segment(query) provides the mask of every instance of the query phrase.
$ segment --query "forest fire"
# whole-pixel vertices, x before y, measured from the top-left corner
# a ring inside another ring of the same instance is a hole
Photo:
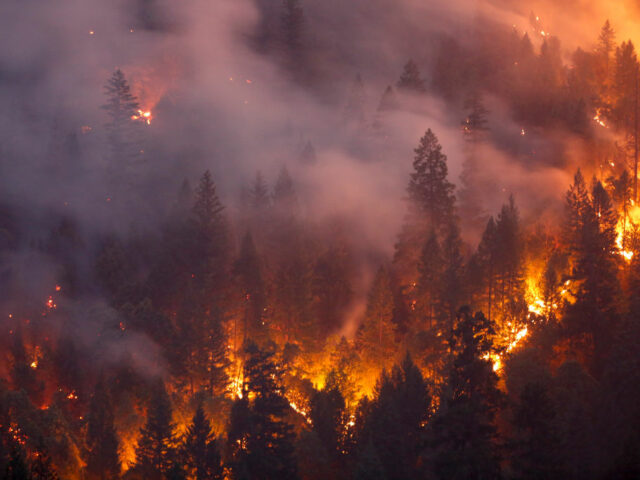
[[[563,5],[546,5],[545,21],[516,2],[492,2],[492,15],[470,15],[437,25],[413,2],[389,3],[383,29],[369,21],[349,28],[326,17],[363,18],[353,2],[303,4],[301,0],[224,5],[140,1],[136,8],[100,4],[101,20],[53,22],[16,5],[3,25],[25,47],[0,57],[0,171],[0,311],[3,353],[0,359],[0,478],[38,480],[241,480],[526,478],[599,480],[640,476],[640,382],[640,215],[637,166],[640,155],[640,66],[634,45],[606,21],[598,33],[576,25],[567,43]],[[50,34],[52,47],[42,51],[11,22]],[[405,39],[431,47],[428,56],[415,53]],[[350,59],[358,59],[359,74],[345,82]],[[63,2],[60,9],[74,21],[77,13]]]

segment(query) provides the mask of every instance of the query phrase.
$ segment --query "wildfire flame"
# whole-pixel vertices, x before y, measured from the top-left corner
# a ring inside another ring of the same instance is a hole
[[[597,108],[594,116],[593,119],[597,124],[604,128],[608,128],[602,118],[602,113],[600,108]]]
[[[142,120],[148,125],[152,124],[151,123],[152,118],[152,112],[148,110],[146,111],[142,110],[138,110],[137,114],[131,116],[132,121],[133,120]]]

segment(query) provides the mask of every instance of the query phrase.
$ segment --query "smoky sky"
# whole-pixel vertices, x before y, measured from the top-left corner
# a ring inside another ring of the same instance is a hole
[[[345,219],[363,248],[389,255],[404,213],[403,199],[415,145],[428,127],[436,133],[449,160],[450,178],[457,185],[464,158],[464,141],[461,134],[462,105],[431,95],[403,97],[400,109],[386,116],[384,140],[371,133],[382,91],[396,81],[407,59],[414,58],[428,84],[435,53],[443,37],[453,37],[463,45],[475,42],[479,20],[497,30],[529,32],[531,14],[538,15],[547,30],[561,39],[566,59],[576,45],[593,48],[601,24],[609,17],[622,37],[633,33],[637,17],[633,2],[568,2],[480,1],[428,2],[413,0],[302,1],[305,14],[304,42],[313,68],[311,82],[298,82],[283,65],[278,38],[282,3],[276,0],[106,1],[91,0],[29,1],[4,0],[0,5],[0,185],[3,201],[28,209],[57,212],[77,218],[86,230],[129,229],[132,222],[153,227],[174,200],[183,177],[195,182],[202,171],[210,168],[228,212],[234,212],[241,191],[260,169],[272,185],[281,166],[287,165],[298,187],[304,214],[320,222],[334,217]],[[491,214],[513,193],[526,219],[560,211],[562,198],[582,145],[565,131],[550,140],[533,132],[523,140],[517,138],[521,128],[501,99],[486,96],[493,141],[483,147],[483,176],[492,180],[486,203]],[[152,111],[152,124],[145,127],[145,163],[132,200],[115,215],[108,200],[112,194],[105,182],[104,84],[117,67],[123,70],[144,110]],[[344,125],[344,111],[357,73],[364,83],[365,127]],[[564,161],[526,162],[511,143],[526,142],[525,149],[566,157]],[[314,166],[300,163],[300,153],[310,141],[318,157]],[[536,49],[543,40],[531,34]]]

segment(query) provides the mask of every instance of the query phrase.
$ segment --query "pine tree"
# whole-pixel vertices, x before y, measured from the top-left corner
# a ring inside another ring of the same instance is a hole
[[[515,477],[524,480],[550,480],[566,478],[566,472],[562,471],[560,455],[560,439],[554,424],[556,412],[548,389],[540,383],[527,383],[522,391],[517,403],[514,407],[514,413],[512,422],[513,436],[509,442],[511,462]]]
[[[397,99],[394,91],[392,87],[388,85],[382,95],[379,102],[377,110],[378,113],[391,111],[396,109],[398,105]]]
[[[158,380],[153,386],[151,398],[148,407],[146,424],[140,429],[140,437],[135,450],[136,460],[133,469],[146,479],[155,480],[161,480],[170,470],[173,464],[175,441],[171,402],[162,381]]]
[[[612,65],[612,56],[615,50],[615,32],[607,19],[600,32],[596,49],[598,72],[598,83],[600,86],[600,102],[607,106],[610,92],[612,74],[613,70]]]
[[[611,336],[618,318],[618,300],[619,285],[617,277],[618,253],[616,227],[618,219],[608,194],[600,182],[595,181],[590,197],[588,194],[579,170],[567,195],[567,208],[568,216],[565,232],[572,262],[571,275],[572,284],[570,290],[576,302],[566,307],[565,322],[571,335],[588,334],[588,341],[593,347],[592,367],[598,372],[607,349],[611,342]]]
[[[491,343],[494,332],[494,325],[480,311],[473,316],[467,306],[459,311],[451,339],[451,350],[453,354],[453,361],[449,377],[439,409],[429,426],[427,458],[431,470],[436,478],[447,479],[479,478],[494,479],[500,478],[500,464],[497,449],[497,430],[495,426],[495,416],[502,402],[502,395],[497,386],[498,378],[494,371],[488,356],[497,352]]]
[[[193,417],[192,423],[187,429],[182,447],[185,462],[184,467],[189,473],[191,478],[198,480],[220,480],[224,479],[221,457],[216,444],[215,438],[211,430],[211,426],[206,416],[201,404],[199,404]]]
[[[375,133],[381,136],[386,136],[386,125],[385,118],[388,113],[398,109],[398,100],[392,87],[389,85],[382,94],[375,115],[372,126]]]
[[[330,456],[335,460],[339,458],[342,454],[347,417],[345,400],[337,385],[333,384],[328,384],[321,390],[316,392],[311,399],[309,417],[311,420],[313,428],[322,444],[327,450]]]
[[[464,269],[464,261],[462,251],[462,241],[460,237],[460,231],[457,223],[451,221],[447,234],[444,239],[442,245],[442,256],[444,264],[440,286],[440,296],[443,310],[444,310],[448,324],[446,330],[450,331],[454,320],[456,311],[460,308],[465,298],[465,286],[463,281]]]
[[[269,189],[265,180],[261,172],[257,171],[255,179],[253,184],[249,190],[249,201],[251,209],[258,215],[264,215],[264,211],[270,206]]]
[[[333,333],[341,327],[343,315],[350,304],[353,294],[350,278],[351,256],[345,245],[332,245],[317,259],[313,269],[312,286],[313,292],[316,302],[317,315],[321,322],[320,331],[321,335]]]
[[[224,208],[219,199],[210,172],[206,171],[201,178],[188,226],[185,244],[188,266],[186,285],[179,285],[179,288],[185,288],[178,313],[179,340],[193,389],[197,387],[206,389],[215,395],[224,395],[228,381],[226,371],[228,363],[226,356],[227,346],[225,325],[230,307],[228,294],[229,252],[227,224],[222,212]]]
[[[356,335],[356,343],[361,354],[368,366],[376,368],[383,368],[392,360],[396,352],[395,326],[393,322],[394,301],[389,274],[384,268],[380,266],[369,292],[364,320]]]
[[[466,224],[470,224],[473,228],[478,229],[482,223],[486,221],[486,215],[483,205],[484,187],[482,183],[480,174],[482,168],[479,150],[486,140],[489,130],[487,117],[488,112],[484,105],[481,94],[474,90],[467,97],[464,104],[464,108],[467,113],[465,118],[462,122],[462,129],[465,140],[465,158],[460,176],[461,186],[459,195],[461,215]]]
[[[616,49],[615,60],[615,66],[613,76],[613,95],[614,99],[612,107],[612,116],[615,124],[625,132],[629,137],[634,138],[635,133],[636,84],[638,81],[638,61],[634,46],[631,40],[623,43]]]
[[[202,176],[196,191],[196,196],[192,211],[193,219],[195,224],[201,232],[208,234],[212,233],[221,222],[224,208],[217,195],[216,188],[209,170],[206,170]]]
[[[285,219],[289,219],[295,215],[297,208],[297,197],[293,181],[285,165],[283,166],[279,174],[274,186],[272,198],[273,203],[276,214]]]
[[[267,480],[292,480],[298,478],[295,460],[293,456],[294,450],[293,444],[295,437],[292,427],[285,418],[290,408],[284,394],[284,389],[278,382],[279,373],[272,359],[273,353],[259,349],[254,343],[249,343],[246,348],[246,360],[244,366],[244,382],[242,399],[237,399],[233,407],[227,435],[232,457],[232,471],[235,478],[261,478]]]
[[[612,200],[615,204],[615,210],[622,213],[622,238],[621,244],[623,251],[627,241],[627,230],[629,222],[629,212],[633,204],[632,200],[633,194],[633,183],[631,178],[627,169],[624,169],[618,178],[612,176],[607,179],[610,195]]]
[[[383,372],[375,388],[374,397],[361,420],[361,429],[358,435],[358,441],[361,447],[371,442],[382,465],[384,474],[389,480],[419,478],[419,453],[429,414],[431,400],[426,383],[419,369],[407,353],[401,364],[394,366],[391,373]],[[361,451],[361,456],[366,453]]]
[[[137,98],[131,92],[130,87],[122,71],[118,68],[105,85],[105,91],[107,98],[107,103],[102,106],[108,116],[108,121],[105,126],[109,143],[110,153],[109,157],[111,182],[115,184],[122,182],[122,179],[128,180],[130,176],[137,172],[133,170],[142,158],[141,133],[141,123],[138,119],[140,108]]]
[[[251,234],[247,233],[243,239],[239,257],[234,264],[234,272],[237,277],[240,290],[242,295],[243,311],[243,342],[247,339],[257,342],[263,342],[267,336],[267,328],[265,324],[266,295],[261,270],[260,259],[256,250]]]
[[[425,243],[419,260],[418,269],[418,278],[416,288],[417,297],[415,309],[420,317],[426,319],[428,329],[433,328],[442,318],[442,314],[440,292],[440,284],[442,277],[444,266],[441,249],[435,231],[432,230]]]
[[[413,93],[423,93],[426,91],[425,82],[421,77],[418,67],[414,61],[410,59],[405,65],[402,73],[397,83],[397,87],[399,90]]]
[[[87,418],[87,430],[86,443],[88,452],[86,469],[88,478],[100,480],[114,479],[120,477],[119,440],[114,425],[114,415],[109,392],[105,384],[105,378],[101,376],[96,384],[89,406],[89,412]]]
[[[499,253],[498,260],[499,277],[498,282],[498,297],[503,325],[510,328],[522,321],[527,308],[524,299],[524,287],[523,270],[524,266],[523,255],[523,244],[521,236],[519,214],[513,196],[510,196],[508,203],[502,207],[496,223],[496,248]]]
[[[406,287],[417,281],[416,267],[424,239],[430,230],[434,230],[439,237],[445,232],[448,224],[454,219],[455,207],[454,185],[448,181],[447,157],[442,153],[442,148],[433,132],[429,129],[421,139],[419,145],[415,150],[413,169],[407,189],[408,195],[408,208],[402,229],[395,247],[394,265],[398,268],[402,284]]]

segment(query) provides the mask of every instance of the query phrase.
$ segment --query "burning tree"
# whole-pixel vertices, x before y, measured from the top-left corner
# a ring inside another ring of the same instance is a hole
[[[140,106],[137,99],[133,94],[123,72],[118,68],[104,86],[107,99],[107,103],[101,107],[107,112],[108,121],[105,125],[110,152],[108,157],[111,173],[113,185],[121,184],[123,178],[127,179],[134,174],[142,158],[141,125],[137,120],[140,112]]]
[[[292,480],[298,478],[296,465],[293,456],[294,450],[293,443],[295,436],[291,426],[285,419],[291,407],[284,396],[284,391],[279,382],[279,374],[273,359],[273,353],[265,350],[261,350],[253,343],[249,343],[246,348],[246,360],[244,366],[245,383],[242,392],[242,397],[234,402],[227,434],[229,448],[232,453],[231,468],[235,478],[279,478],[285,480]]]

